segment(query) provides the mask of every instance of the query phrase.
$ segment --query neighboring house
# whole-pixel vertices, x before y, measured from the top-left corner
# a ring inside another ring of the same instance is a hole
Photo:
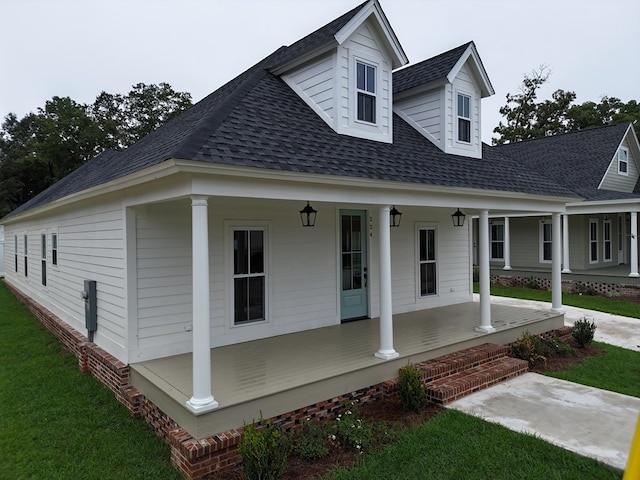
[[[514,341],[525,329],[536,333],[561,324],[560,263],[556,256],[553,312],[535,315],[528,312],[518,324],[516,308],[499,321],[500,307],[489,305],[489,244],[480,241],[481,303],[472,303],[472,222],[453,226],[461,213],[480,216],[480,231],[488,232],[490,211],[522,216],[546,211],[558,223],[567,203],[580,201],[571,190],[481,142],[481,99],[494,93],[474,43],[469,43],[411,67],[377,0],[370,0],[288,47],[280,49],[123,152],[106,151],[2,219],[6,235],[6,283],[77,347],[82,365],[107,382],[125,404],[138,409],[163,434],[179,425],[194,438],[193,449],[210,454],[209,446],[226,444],[219,432],[235,429],[261,412],[271,418],[378,384],[396,376],[399,366],[471,344]]]
[[[607,283],[619,283],[638,284],[638,212],[640,208],[640,146],[632,124],[622,123],[492,147],[500,153],[516,159],[528,169],[545,174],[583,198],[584,202],[568,202],[562,225],[563,246],[562,251],[563,276],[578,281]],[[497,217],[491,219],[490,236],[492,266],[512,271],[504,274],[525,276],[551,270],[551,242],[552,232],[551,217],[546,211],[532,217]]]

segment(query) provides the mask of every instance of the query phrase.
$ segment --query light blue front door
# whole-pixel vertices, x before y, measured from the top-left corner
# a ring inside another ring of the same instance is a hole
[[[341,319],[344,321],[368,316],[367,273],[366,216],[364,211],[354,210],[344,210],[340,212],[341,228]]]

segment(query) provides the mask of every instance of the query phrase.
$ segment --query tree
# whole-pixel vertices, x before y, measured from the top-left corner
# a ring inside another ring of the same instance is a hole
[[[107,148],[125,148],[192,105],[190,93],[174,91],[169,84],[149,85],[139,83],[126,95],[101,93],[91,105],[80,104],[68,97],[54,97],[37,110],[37,114],[31,113],[20,119],[13,113],[8,114],[0,128],[0,218],[42,191]]]
[[[552,99],[536,102],[538,89],[547,82],[550,72],[547,67],[543,66],[525,76],[519,94],[506,94],[507,105],[501,107],[499,111],[506,119],[506,125],[501,121],[493,131],[501,136],[492,139],[493,144],[501,144],[563,133],[574,130],[640,119],[640,106],[634,99],[624,104],[619,98],[603,96],[600,103],[589,101],[579,105],[573,105],[577,95],[573,91],[557,90],[552,94]],[[633,127],[640,136],[640,122],[636,122]]]

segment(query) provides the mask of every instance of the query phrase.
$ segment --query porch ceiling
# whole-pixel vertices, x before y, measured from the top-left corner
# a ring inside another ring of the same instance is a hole
[[[496,330],[493,334],[478,333],[473,328],[479,324],[480,313],[479,303],[471,302],[462,304],[403,314],[394,315],[394,344],[401,357],[393,361],[383,361],[373,356],[379,347],[379,320],[370,319],[211,349],[212,391],[220,407],[196,418],[184,406],[192,394],[192,354],[185,354],[131,364],[132,384],[196,438],[241,426],[262,413],[267,418],[396,377],[398,368],[408,362],[417,362],[463,348],[487,342],[507,343],[516,339],[526,329],[536,334],[562,325],[564,316],[556,313],[501,305],[491,305],[492,323]]]

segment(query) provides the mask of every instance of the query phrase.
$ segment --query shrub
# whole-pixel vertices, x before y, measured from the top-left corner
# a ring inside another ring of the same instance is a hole
[[[327,428],[312,422],[308,421],[303,424],[301,429],[292,435],[293,453],[304,459],[316,459],[321,458],[327,455],[329,451],[327,445],[329,433]]]
[[[522,336],[517,339],[512,346],[512,351],[513,355],[520,359],[527,360],[531,366],[541,363],[546,363],[546,358],[542,353],[542,340],[538,337],[531,334],[527,331],[525,331]]]
[[[535,276],[530,276],[525,280],[524,285],[525,288],[534,289],[536,290],[541,288],[538,280]]]
[[[287,457],[290,450],[290,443],[278,425],[270,423],[264,421],[261,414],[259,422],[245,425],[243,438],[238,447],[239,453],[243,456],[245,477],[249,480],[274,480],[280,477],[286,470]]]
[[[413,365],[409,364],[399,369],[399,381],[398,385],[400,398],[404,409],[410,411],[417,412],[423,409],[426,405],[428,401],[427,397],[426,388],[422,382],[422,373],[420,369]]]
[[[329,433],[331,441],[338,441],[342,445],[346,447],[351,447],[356,449],[362,451],[370,446],[374,439],[375,426],[361,418],[360,413],[355,403],[351,402],[345,406],[343,411],[333,420],[329,426]]]
[[[576,321],[573,326],[571,333],[574,340],[583,348],[590,344],[593,340],[595,331],[597,327],[596,326],[593,320],[589,320],[584,317]]]

